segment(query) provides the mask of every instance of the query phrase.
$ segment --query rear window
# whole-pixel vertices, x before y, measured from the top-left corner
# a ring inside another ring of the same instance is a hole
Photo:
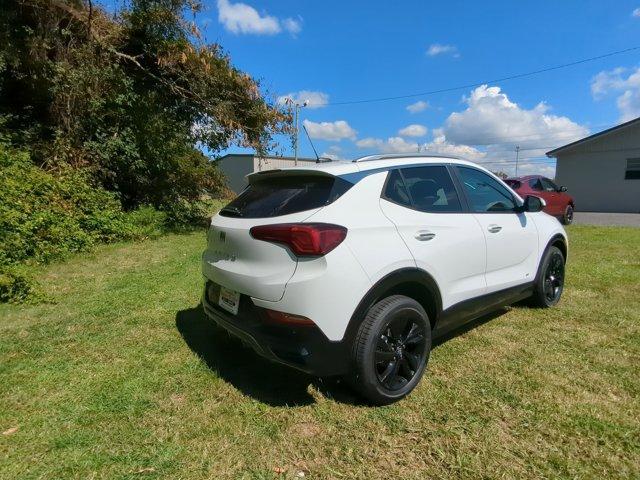
[[[297,175],[259,179],[250,184],[240,195],[220,211],[220,215],[230,217],[253,218],[263,218],[281,216],[318,208],[331,204],[349,189],[353,184],[337,177],[314,175]]]
[[[505,183],[515,190],[520,188],[521,184],[521,182],[517,180],[512,180],[508,179],[503,181],[505,182]]]

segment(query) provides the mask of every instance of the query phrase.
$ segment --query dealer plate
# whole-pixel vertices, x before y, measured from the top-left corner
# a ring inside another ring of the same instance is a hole
[[[237,316],[240,300],[240,293],[226,288],[221,286],[220,293],[218,303],[219,306],[224,309]]]

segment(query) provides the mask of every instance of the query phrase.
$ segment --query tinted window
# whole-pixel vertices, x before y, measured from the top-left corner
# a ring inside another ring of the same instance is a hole
[[[391,171],[385,191],[385,197],[399,204],[406,205],[425,212],[461,212],[461,205],[451,178],[445,166],[424,166],[407,168]]]
[[[520,188],[521,184],[521,182],[517,180],[512,180],[508,179],[504,182],[508,185],[513,189],[515,190]]]
[[[252,183],[235,199],[220,211],[220,215],[248,218],[262,218],[280,216],[323,207],[333,202],[351,187],[351,183],[337,177],[313,175],[300,175],[269,178],[260,178]]]
[[[542,183],[541,182],[539,178],[535,178],[528,181],[530,186],[533,190],[542,191],[543,189]]]
[[[398,170],[392,170],[389,174],[383,194],[383,198],[384,198],[398,204],[410,207],[411,203],[404,181]]]
[[[462,167],[458,167],[463,185],[471,204],[471,209],[475,212],[513,212],[516,205],[511,194],[503,185],[493,178],[483,172],[472,168]]]
[[[552,192],[556,192],[558,189],[556,185],[550,180],[542,177],[541,182],[543,187],[545,191]]]

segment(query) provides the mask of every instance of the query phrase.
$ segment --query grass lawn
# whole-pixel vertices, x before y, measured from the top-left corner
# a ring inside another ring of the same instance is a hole
[[[26,306],[0,305],[0,433],[0,477],[8,479],[45,478],[177,478],[298,478],[302,471],[306,478],[640,478],[640,228],[570,227],[570,255],[565,293],[559,306],[546,311],[514,306],[435,347],[425,378],[413,394],[397,405],[381,408],[365,407],[341,384],[322,382],[263,360],[213,328],[198,306],[201,288],[200,259],[205,234],[171,235],[147,242],[107,246],[42,270],[40,278],[54,303]]]

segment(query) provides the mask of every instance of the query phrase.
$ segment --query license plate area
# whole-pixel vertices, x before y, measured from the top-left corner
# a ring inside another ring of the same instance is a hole
[[[240,293],[230,289],[221,286],[219,295],[218,304],[222,308],[235,315],[239,314],[238,313],[240,302]]]

